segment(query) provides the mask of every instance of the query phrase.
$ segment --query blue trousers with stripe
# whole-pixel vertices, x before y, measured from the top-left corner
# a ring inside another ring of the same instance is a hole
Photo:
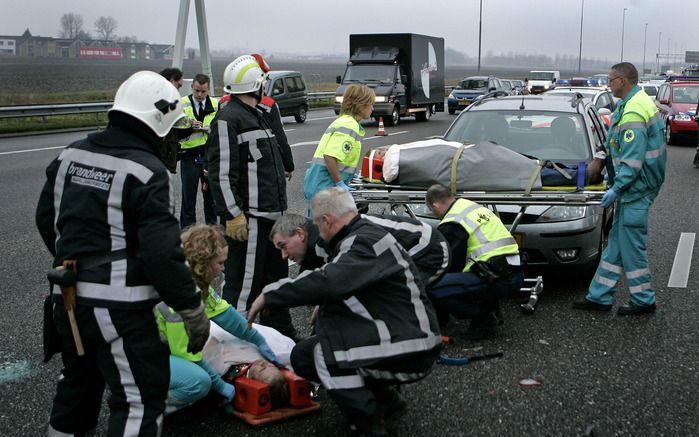
[[[651,284],[651,274],[648,266],[647,245],[648,217],[649,209],[654,199],[652,195],[631,202],[625,203],[617,202],[613,223],[608,239],[608,244],[603,252],[601,260],[594,277],[589,287],[587,299],[602,304],[612,304],[614,294],[618,288],[618,284],[624,274],[630,293],[632,302],[638,305],[645,306],[655,304],[655,293]]]

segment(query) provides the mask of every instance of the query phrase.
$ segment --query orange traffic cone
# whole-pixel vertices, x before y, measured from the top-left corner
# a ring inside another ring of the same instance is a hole
[[[386,136],[388,135],[385,130],[384,125],[383,119],[381,116],[379,119],[379,123],[378,130],[376,134],[376,136]]]

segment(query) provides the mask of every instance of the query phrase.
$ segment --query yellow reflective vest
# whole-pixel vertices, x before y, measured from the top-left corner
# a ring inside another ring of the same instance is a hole
[[[451,222],[459,223],[466,231],[468,235],[467,246],[467,260],[463,272],[469,272],[475,261],[486,261],[496,256],[503,255],[513,255],[519,253],[519,248],[515,240],[496,214],[488,208],[466,199],[457,199],[439,224]]]
[[[204,145],[208,138],[208,133],[204,130],[195,130],[192,134],[180,142],[180,146],[182,150],[190,149]],[[218,109],[218,99],[212,97],[208,97],[214,109],[214,112],[207,114],[204,118],[202,125],[203,128],[208,128],[213,120]],[[196,120],[194,109],[192,105],[192,97],[191,96],[183,100],[184,106],[184,112],[186,116],[192,120]]]

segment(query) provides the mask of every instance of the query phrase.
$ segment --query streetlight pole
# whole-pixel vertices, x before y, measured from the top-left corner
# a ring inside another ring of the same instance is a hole
[[[647,31],[648,23],[645,23],[644,33],[644,37],[643,56],[643,65],[642,69],[643,73],[641,74],[645,74],[646,51],[646,49]]]
[[[625,14],[627,10],[627,8],[623,8],[622,19],[622,31],[621,50],[621,58],[620,62],[623,62],[624,42],[625,22]]]
[[[479,17],[479,32],[478,53],[478,65],[477,70],[480,74],[481,68],[481,52],[482,30],[482,6],[483,2],[484,1],[480,0]]]
[[[584,0],[582,0],[581,5],[580,27],[580,35],[579,52],[579,56],[578,71],[580,74],[581,70],[582,48],[583,28],[584,3]]]
[[[660,58],[661,42],[661,38],[662,32],[659,32],[658,45],[658,50],[656,56],[657,65],[656,69],[656,73],[659,73],[660,71]]]

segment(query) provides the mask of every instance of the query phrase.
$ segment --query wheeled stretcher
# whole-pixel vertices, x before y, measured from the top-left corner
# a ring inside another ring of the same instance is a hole
[[[520,208],[509,228],[510,233],[515,233],[528,207],[534,205],[552,206],[556,205],[571,206],[588,206],[600,204],[606,187],[603,183],[578,190],[575,186],[555,187],[544,187],[538,190],[506,191],[489,192],[479,191],[458,190],[454,192],[455,197],[465,198],[488,207],[498,214],[498,206],[507,205],[514,205]],[[357,190],[351,192],[358,205],[386,204],[392,213],[400,215],[406,214],[414,218],[418,218],[411,205],[425,205],[426,188],[376,183],[366,183],[359,179],[355,179],[351,186]],[[543,279],[541,275],[533,278],[525,278],[525,283],[521,290],[529,295],[529,300],[520,306],[523,312],[528,313],[534,312],[540,294],[543,290]]]

